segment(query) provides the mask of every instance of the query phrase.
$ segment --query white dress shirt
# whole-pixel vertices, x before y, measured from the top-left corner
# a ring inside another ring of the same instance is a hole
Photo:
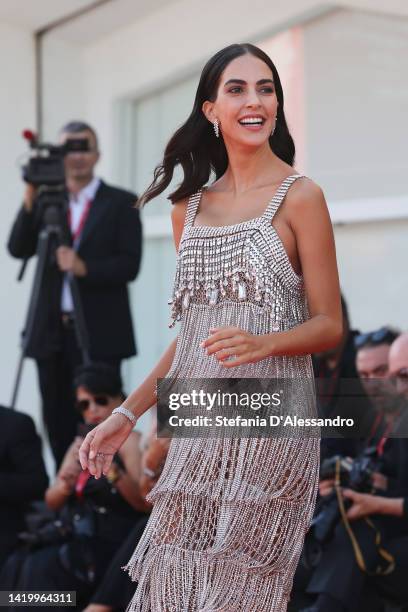
[[[93,200],[100,184],[100,178],[94,177],[88,184],[75,195],[70,194],[69,199],[69,205],[71,228],[71,233],[74,234],[78,230],[81,219],[88,202]],[[71,292],[68,281],[67,274],[65,274],[63,282],[61,298],[61,308],[62,312],[72,312],[74,308]],[[77,249],[78,244],[75,244],[73,248]],[[80,237],[77,242],[79,243]]]

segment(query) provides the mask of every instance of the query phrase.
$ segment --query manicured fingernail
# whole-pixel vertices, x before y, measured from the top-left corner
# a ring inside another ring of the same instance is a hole
[[[89,458],[92,459],[96,458],[95,457],[95,451],[93,451],[91,450],[89,454]]]

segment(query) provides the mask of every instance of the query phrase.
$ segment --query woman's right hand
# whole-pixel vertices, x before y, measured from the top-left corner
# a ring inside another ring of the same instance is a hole
[[[108,473],[114,455],[126,440],[133,429],[134,425],[127,417],[119,413],[110,416],[90,432],[86,436],[79,450],[79,459],[83,470],[88,469],[91,474],[97,478]]]

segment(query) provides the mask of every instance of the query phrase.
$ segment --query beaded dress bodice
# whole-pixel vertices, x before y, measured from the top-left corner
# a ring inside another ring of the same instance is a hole
[[[196,347],[208,334],[209,328],[225,325],[236,325],[252,333],[267,333],[289,329],[305,321],[308,317],[303,278],[294,271],[281,240],[272,223],[273,219],[289,188],[301,175],[291,175],[283,181],[268,204],[263,214],[258,217],[232,225],[222,226],[203,226],[194,224],[203,189],[192,195],[188,203],[184,228],[180,243],[172,295],[170,301],[172,318],[169,327],[173,327],[178,320],[182,322],[181,336],[185,337],[188,328],[189,341]],[[271,375],[290,375],[292,360],[272,359],[234,369],[237,376],[248,375],[265,375],[268,370]],[[226,371],[215,359],[202,361],[195,356],[188,373],[185,360],[183,376],[224,376]],[[304,362],[299,375],[310,375],[310,357],[293,358],[296,366],[291,374],[296,375],[299,365]],[[175,375],[176,362],[168,375]],[[180,350],[176,350],[175,363],[180,355]],[[231,371],[227,375],[235,376]]]

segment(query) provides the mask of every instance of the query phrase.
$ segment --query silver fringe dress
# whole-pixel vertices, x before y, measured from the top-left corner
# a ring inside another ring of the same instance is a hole
[[[312,518],[317,490],[319,459],[319,438],[298,436],[287,438],[172,439],[163,472],[147,498],[154,505],[148,523],[134,553],[125,568],[138,586],[127,610],[136,612],[285,612],[305,534]],[[194,219],[199,205],[202,189],[190,197],[178,255],[172,300],[172,320],[169,327],[181,320],[174,360],[166,377],[198,378],[245,377],[261,378],[286,377],[313,377],[310,355],[269,357],[258,362],[225,369],[213,355],[208,356],[198,344],[209,335],[210,327],[237,326],[254,334],[263,334],[289,329],[309,319],[302,276],[295,273],[280,239],[272,224],[273,218],[292,183],[303,175],[291,175],[284,180],[261,216],[230,226],[194,226]]]

